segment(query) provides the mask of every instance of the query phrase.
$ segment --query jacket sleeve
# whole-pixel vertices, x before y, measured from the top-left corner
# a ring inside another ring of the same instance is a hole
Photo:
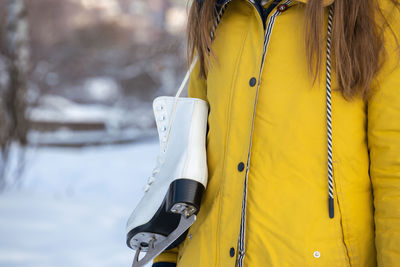
[[[368,102],[368,143],[370,159],[370,173],[373,189],[374,198],[375,242],[377,253],[378,266],[382,267],[397,266],[400,261],[400,62],[399,51],[393,34],[390,33],[385,36],[385,44],[387,52],[386,62],[377,79],[375,92]],[[400,29],[400,23],[391,24],[394,33],[399,37]],[[398,20],[400,14],[397,10],[394,19]]]
[[[200,98],[206,101],[206,80],[199,77],[199,73],[200,67],[199,60],[195,66],[190,76],[188,84],[188,97]],[[173,249],[164,251],[154,259],[154,263],[165,264],[166,263],[176,263],[179,249],[179,246]],[[164,267],[164,265],[156,265],[154,264],[153,267]],[[165,265],[165,267],[169,267],[169,265]]]
[[[207,101],[207,83],[206,79],[202,78],[199,77],[200,69],[200,61],[198,60],[192,72],[189,80],[188,89],[188,97],[200,98],[201,99]]]
[[[179,246],[169,250],[166,250],[156,257],[153,262],[153,267],[172,267],[177,261],[178,250]]]
[[[154,267],[176,267],[176,263],[162,262],[157,262],[159,263],[155,263],[151,266]]]

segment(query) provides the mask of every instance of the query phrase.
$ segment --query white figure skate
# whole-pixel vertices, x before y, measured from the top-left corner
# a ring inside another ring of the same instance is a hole
[[[185,238],[184,234],[194,222],[199,209],[202,195],[207,185],[208,174],[206,158],[206,139],[208,108],[208,102],[197,98],[179,97],[182,90],[194,65],[193,63],[175,97],[164,96],[158,97],[153,101],[153,108],[160,140],[160,150],[157,160],[157,164],[149,178],[145,194],[131,215],[127,223],[127,245],[136,251],[133,267],[143,266],[150,261],[164,250],[175,247]],[[145,256],[139,260],[140,252],[146,252]]]

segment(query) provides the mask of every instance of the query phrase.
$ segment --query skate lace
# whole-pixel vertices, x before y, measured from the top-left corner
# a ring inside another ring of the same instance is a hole
[[[161,153],[157,156],[157,163],[155,167],[152,172],[152,174],[153,175],[149,176],[146,186],[144,187],[144,191],[147,192],[149,191],[150,187],[154,182],[156,177],[160,170],[160,168],[164,161],[163,162],[163,157]]]
[[[157,158],[157,164],[155,168],[153,169],[152,174],[148,179],[148,181],[144,189],[145,192],[149,192],[150,186],[154,183],[156,175],[159,173],[160,167],[163,163],[163,155],[166,151],[166,148],[168,143],[169,137],[171,130],[172,122],[176,112],[177,104],[180,95],[186,84],[189,79],[190,75],[194,68],[198,59],[198,55],[196,54],[190,67],[186,74],[184,79],[181,84],[174,98],[174,102],[171,114],[171,118],[169,121],[168,127],[162,126],[162,132],[166,132],[162,138],[162,144],[161,146],[162,148]],[[165,115],[161,115],[158,119],[162,121],[165,119]],[[158,107],[162,110],[162,106]]]
[[[190,75],[194,68],[198,59],[198,54],[196,54],[191,65],[184,78],[174,98],[174,102],[171,114],[171,118],[168,126],[166,136],[166,140],[164,143],[164,152],[167,146],[171,130],[172,123],[174,119],[177,107],[178,100],[180,96],[181,93],[185,87],[190,77]]]

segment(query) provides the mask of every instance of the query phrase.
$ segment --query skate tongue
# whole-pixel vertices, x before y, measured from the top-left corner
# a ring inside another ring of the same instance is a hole
[[[196,219],[196,215],[194,214],[188,217],[182,214],[178,227],[169,235],[164,240],[159,243],[154,245],[154,243],[148,247],[148,251],[143,258],[139,260],[139,256],[141,251],[141,247],[137,249],[135,255],[132,265],[132,267],[142,267],[152,260],[162,252],[168,247],[177,239],[194,223]]]

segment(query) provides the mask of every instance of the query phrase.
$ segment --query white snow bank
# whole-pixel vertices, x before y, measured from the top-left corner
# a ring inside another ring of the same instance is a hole
[[[146,143],[77,149],[71,148],[51,148],[27,149],[26,166],[19,188],[13,187],[0,196],[0,266],[9,267],[72,267],[87,267],[130,266],[134,253],[125,245],[125,224],[131,212],[142,196],[144,186],[155,162],[159,147],[155,140]],[[11,170],[9,179],[13,179]]]
[[[32,121],[69,122],[77,122],[100,123],[118,122],[122,123],[122,120],[126,119],[126,111],[116,107],[111,107],[99,104],[79,104],[57,95],[45,95],[41,97],[39,106],[31,109],[28,114]]]

